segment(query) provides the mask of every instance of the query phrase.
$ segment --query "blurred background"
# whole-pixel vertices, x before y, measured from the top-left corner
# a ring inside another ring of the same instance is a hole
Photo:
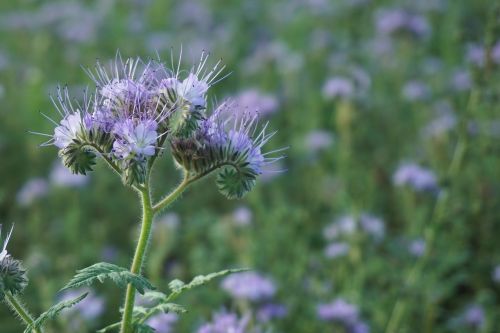
[[[187,316],[158,318],[157,332],[196,332],[206,322],[229,318],[246,328],[236,332],[500,332],[500,6],[491,0],[318,0],[234,1],[208,0],[48,1],[22,0],[0,2],[0,223],[16,225],[8,250],[29,268],[30,283],[24,295],[29,307],[38,314],[66,295],[56,294],[77,270],[100,260],[128,267],[138,229],[140,210],[135,193],[123,187],[119,178],[101,163],[89,176],[74,176],[61,166],[55,147],[38,147],[45,139],[27,131],[52,133],[54,126],[39,113],[56,116],[48,95],[64,83],[77,98],[92,82],[79,67],[113,59],[118,49],[124,57],[169,58],[171,47],[177,55],[182,44],[186,67],[195,63],[203,49],[211,53],[212,64],[221,57],[232,74],[211,90],[219,101],[229,97],[260,113],[278,132],[266,149],[288,146],[287,158],[274,165],[245,199],[231,202],[219,195],[211,178],[190,188],[176,204],[156,221],[145,273],[163,291],[174,277],[189,281],[193,276],[232,267],[253,267],[253,273],[215,282],[177,300],[191,309]],[[51,325],[47,332],[91,332],[118,320],[122,291],[108,284],[95,286],[89,299]],[[166,154],[155,170],[155,194],[160,196],[180,181],[178,172]],[[22,332],[22,326],[0,306],[0,333]]]

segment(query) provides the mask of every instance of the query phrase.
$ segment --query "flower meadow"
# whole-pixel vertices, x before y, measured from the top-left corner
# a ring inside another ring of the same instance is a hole
[[[342,333],[459,332],[500,332],[500,5],[492,1],[411,0],[173,1],[142,0],[66,1],[1,1],[0,7],[0,333],[35,332],[239,333],[322,332]]]

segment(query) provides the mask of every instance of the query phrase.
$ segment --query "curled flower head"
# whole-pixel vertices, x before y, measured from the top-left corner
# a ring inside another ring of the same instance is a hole
[[[26,271],[22,265],[21,262],[13,258],[6,250],[7,245],[13,230],[13,226],[1,244],[0,261],[0,300],[2,300],[6,292],[16,295],[24,290],[28,283],[28,280],[26,276]],[[0,242],[2,237],[1,229],[2,229],[0,224]]]
[[[207,110],[207,94],[211,86],[223,78],[221,74],[225,67],[219,61],[211,68],[207,67],[208,54],[203,53],[198,64],[188,71],[180,71],[180,63],[170,68],[160,61],[143,62],[139,59],[122,59],[119,54],[110,66],[105,66],[98,62],[93,70],[88,69],[87,73],[97,86],[94,93],[85,93],[83,104],[71,100],[67,88],[59,89],[56,97],[53,101],[62,119],[55,123],[56,127],[47,144],[55,144],[64,163],[73,173],[84,174],[93,169],[97,156],[101,156],[121,175],[124,182],[132,186],[144,184],[148,170],[157,156],[162,152],[165,143],[170,145],[173,157],[192,179],[199,178],[218,169],[217,187],[227,198],[240,198],[253,187],[257,176],[263,172],[264,166],[276,160],[262,151],[262,146],[275,134],[266,132],[267,125],[258,131],[257,114],[251,115],[238,109],[234,103],[224,103],[210,114]]]

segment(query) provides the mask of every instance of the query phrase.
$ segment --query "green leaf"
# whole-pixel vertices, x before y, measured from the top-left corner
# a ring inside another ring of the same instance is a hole
[[[139,293],[144,294],[145,289],[154,290],[154,286],[145,278],[139,275],[131,273],[128,269],[112,264],[102,262],[104,263],[98,263],[78,271],[74,278],[61,290],[65,290],[78,287],[91,285],[93,283],[97,280],[102,283],[107,279],[111,279],[116,284],[121,287],[125,287],[130,283]]]
[[[40,329],[44,323],[48,320],[52,320],[62,311],[70,308],[77,304],[85,298],[89,293],[85,293],[73,299],[61,302],[53,306],[39,316],[32,324],[27,327],[24,333],[31,333],[35,329]]]
[[[174,280],[168,284],[170,289],[171,289],[172,293],[168,296],[168,300],[172,299],[176,297],[185,291],[205,284],[211,281],[212,279],[224,276],[229,274],[236,273],[249,270],[247,267],[242,269],[229,269],[218,272],[213,273],[206,275],[202,275],[196,276],[190,283],[186,284],[179,280]]]
[[[136,333],[155,333],[155,329],[145,324],[140,323],[136,323],[133,327],[133,332]]]

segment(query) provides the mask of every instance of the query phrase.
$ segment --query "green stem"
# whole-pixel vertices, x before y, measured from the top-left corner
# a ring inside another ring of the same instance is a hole
[[[184,177],[184,178],[180,185],[169,194],[152,207],[153,213],[155,214],[157,213],[168,206],[175,201],[194,180],[195,179],[189,179],[188,175],[186,173]]]
[[[5,294],[5,299],[10,308],[15,312],[16,312],[26,325],[26,326],[33,325],[34,321],[34,320],[31,316],[28,311],[17,298],[7,291]],[[35,333],[42,333],[41,329],[33,329],[32,332]]]
[[[158,203],[152,206],[151,197],[148,184],[144,190],[140,191],[142,202],[143,215],[141,231],[130,271],[135,274],[141,274],[142,267],[150,235],[154,217],[158,212],[174,202],[192,181],[188,177],[186,173],[182,183],[168,195]],[[132,317],[135,298],[135,289],[129,284],[127,288],[123,314],[121,325],[121,333],[130,333],[132,328]]]
[[[130,271],[135,274],[140,274],[142,267],[151,231],[154,214],[151,203],[149,188],[144,189],[141,193],[143,215],[141,231]],[[135,299],[135,289],[130,283],[127,287],[121,326],[121,333],[131,333],[132,316]]]

